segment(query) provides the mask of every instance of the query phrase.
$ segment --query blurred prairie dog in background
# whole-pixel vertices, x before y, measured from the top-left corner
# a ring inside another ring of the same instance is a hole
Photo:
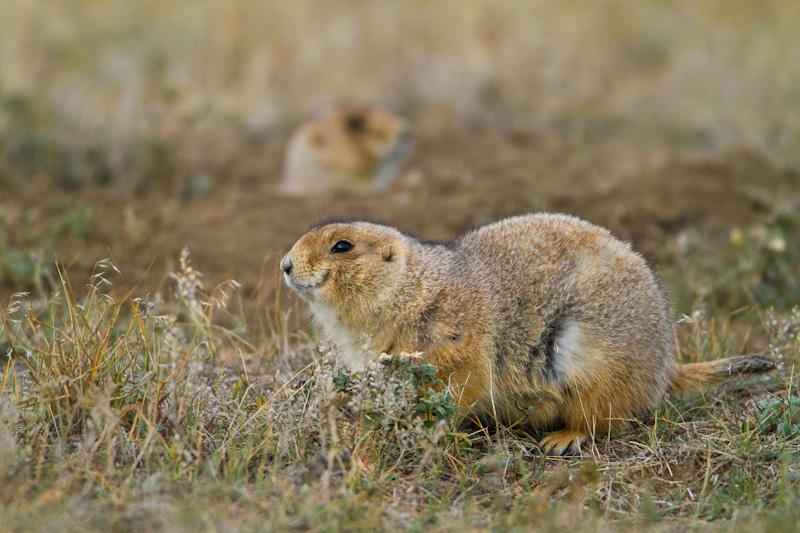
[[[771,359],[755,355],[678,365],[671,315],[654,276],[642,257],[606,230],[568,215],[539,214],[514,217],[483,227],[445,244],[425,243],[386,226],[359,221],[321,224],[302,236],[280,263],[287,285],[307,301],[324,334],[341,348],[344,363],[352,370],[362,369],[376,355],[421,352],[424,359],[439,368],[439,377],[451,385],[461,408],[484,420],[548,431],[540,443],[543,452],[557,454],[579,449],[582,441],[626,428],[629,420],[659,403],[666,392],[679,393],[700,390],[742,374],[765,372],[775,368]]]
[[[310,194],[334,189],[361,192],[384,189],[397,175],[410,154],[412,146],[410,128],[407,121],[387,108],[375,105],[345,105],[328,108],[316,114],[298,128],[291,137],[286,150],[283,175],[279,191],[286,194],[297,195]]]

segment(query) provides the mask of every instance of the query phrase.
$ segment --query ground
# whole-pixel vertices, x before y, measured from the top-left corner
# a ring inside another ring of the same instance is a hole
[[[7,0],[0,23],[0,530],[35,530],[316,530],[792,530],[800,519],[800,406],[796,368],[800,358],[800,125],[795,117],[800,66],[796,60],[800,4],[767,0],[756,5],[718,0],[662,2],[471,2],[271,3],[249,0],[36,3]],[[753,352],[774,357],[780,369],[767,376],[739,379],[705,393],[671,397],[621,435],[598,435],[579,455],[545,458],[526,428],[484,427],[456,419],[450,397],[437,387],[434,368],[391,360],[352,376],[337,363],[336,352],[311,326],[301,301],[284,288],[277,263],[309,225],[334,216],[382,221],[425,240],[446,240],[505,216],[541,211],[570,213],[606,227],[646,257],[672,304],[682,363]],[[276,194],[284,147],[294,126],[318,106],[339,100],[368,100],[389,104],[413,123],[415,151],[399,179],[386,192],[358,195],[341,192],[292,198]]]
[[[40,191],[7,189],[1,208],[9,248],[26,249],[38,243],[51,244],[39,259],[50,272],[56,257],[85,277],[100,259],[112,256],[134,285],[147,275],[147,290],[155,290],[167,272],[173,271],[179,253],[185,246],[213,284],[232,278],[241,283],[247,300],[255,293],[266,303],[274,301],[279,260],[311,224],[334,217],[361,217],[390,224],[426,240],[446,240],[499,218],[537,211],[566,212],[604,226],[633,245],[655,267],[672,276],[674,240],[685,231],[695,232],[720,254],[733,246],[728,237],[732,230],[746,231],[768,223],[785,211],[796,210],[800,188],[800,176],[796,170],[776,168],[764,155],[741,149],[715,153],[687,152],[614,141],[573,141],[550,135],[497,130],[467,130],[417,134],[417,150],[401,178],[383,194],[355,195],[342,192],[297,198],[281,196],[274,191],[285,138],[278,137],[242,147],[237,157],[240,168],[246,159],[266,178],[248,183],[246,171],[235,168],[218,174],[201,193],[160,191],[157,177],[152,180],[155,191],[121,191],[119,186],[98,187],[91,183],[69,188],[56,187],[44,203]],[[7,298],[12,291],[31,288],[7,275],[3,286]]]
[[[4,280],[4,301],[11,302],[13,291],[27,290],[36,321],[81,332],[55,292],[69,293],[83,311],[88,345],[66,332],[41,342],[6,323],[6,349],[31,343],[36,364],[7,367],[4,379],[23,421],[5,492],[12,529],[37,526],[36,511],[58,491],[66,490],[70,530],[88,523],[90,528],[257,527],[265,519],[276,528],[386,528],[395,521],[413,529],[427,523],[438,529],[530,526],[597,528],[643,521],[680,528],[745,516],[744,526],[792,519],[797,433],[784,428],[798,420],[791,374],[798,347],[790,337],[800,320],[787,312],[797,299],[797,205],[800,176],[753,152],[689,153],[602,141],[587,142],[516,131],[476,130],[417,135],[417,151],[399,182],[383,193],[363,195],[338,193],[294,199],[275,194],[272,179],[259,183],[217,181],[197,196],[160,191],[120,192],[117,187],[82,186],[53,191],[48,202],[21,189],[2,198],[7,248],[16,251],[24,267]],[[358,216],[390,223],[424,239],[448,239],[494,219],[535,210],[572,213],[605,226],[634,245],[656,269],[675,306],[675,316],[691,315],[677,326],[685,361],[749,352],[782,354],[785,365],[779,376],[722,389],[707,397],[674,398],[629,434],[592,443],[579,458],[547,459],[538,453],[536,436],[504,429],[463,429],[447,414],[433,431],[420,425],[413,394],[390,400],[369,388],[330,390],[338,371],[331,356],[322,359],[302,305],[284,289],[277,262],[309,225],[331,216]],[[151,389],[127,407],[111,399],[112,414],[97,414],[96,396],[118,381],[120,365]],[[42,427],[36,406],[52,400],[29,383],[46,388],[61,374],[81,383],[62,408],[69,423],[54,417]],[[142,365],[142,337],[132,336],[130,306],[123,297],[129,288],[140,312],[142,332],[167,370],[156,379]],[[70,453],[68,441],[27,443],[32,432],[60,428],[95,448],[105,441],[107,451]],[[258,157],[280,153],[281,141],[245,149],[241,157],[259,158],[267,176],[277,176],[281,160]],[[201,306],[201,281],[207,293],[231,277],[241,286],[224,286],[230,313]],[[69,474],[62,484],[28,462],[41,453],[62,463]],[[152,411],[146,427],[158,428],[162,443],[153,446],[130,413]],[[67,351],[85,362],[63,368],[46,354],[66,342]],[[165,387],[176,387],[175,396],[204,398],[181,415],[182,399],[169,408]],[[380,426],[398,433],[388,434],[357,413],[394,412]],[[99,356],[98,330],[124,335]],[[288,425],[307,434],[285,441],[271,424]],[[95,271],[113,283],[87,292],[83,287]],[[90,494],[105,494],[123,514],[103,519],[109,505]],[[111,317],[98,298],[106,292],[116,297]],[[300,391],[305,403],[295,412],[285,403]],[[779,294],[770,280],[788,266]],[[97,261],[110,256],[121,275]],[[783,509],[777,514],[755,512],[753,506]],[[89,461],[77,478],[74,461]],[[185,247],[193,270],[179,260]],[[208,510],[203,516],[192,515],[195,505]],[[152,313],[137,298],[155,302]],[[767,314],[776,305],[778,325]],[[109,470],[109,453],[120,465]],[[103,482],[79,481],[86,474]],[[340,429],[327,429],[326,417]]]

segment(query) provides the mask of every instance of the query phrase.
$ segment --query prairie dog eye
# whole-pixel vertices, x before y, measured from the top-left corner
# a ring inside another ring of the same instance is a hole
[[[346,240],[339,240],[333,245],[331,249],[331,253],[344,253],[349,251],[354,248],[354,245],[350,242]]]
[[[366,131],[367,127],[367,122],[364,116],[357,114],[353,114],[347,118],[346,122],[348,130],[353,133],[362,133]]]

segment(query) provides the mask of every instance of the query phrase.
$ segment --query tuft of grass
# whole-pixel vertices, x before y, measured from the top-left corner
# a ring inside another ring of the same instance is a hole
[[[681,234],[672,244],[675,249],[676,263],[682,270],[682,275],[678,280],[678,301],[679,311],[684,313],[696,303],[691,300],[693,294],[707,303],[707,307],[726,309],[757,306],[766,309],[772,307],[783,310],[789,309],[800,301],[800,271],[796,268],[800,257],[800,217],[796,206],[788,206],[749,228],[732,227],[728,235],[713,244],[718,253],[707,254],[709,243],[695,231],[689,230]]]
[[[89,242],[97,234],[97,226],[92,207],[81,201],[74,203],[63,200],[50,200],[39,203],[35,208],[0,210],[0,287],[9,293],[17,292],[34,291],[36,298],[46,298],[49,291],[58,287],[55,269],[51,263],[45,259],[47,250],[52,250],[58,242],[69,243],[72,249],[67,262],[78,261]],[[91,271],[91,266],[86,270]]]

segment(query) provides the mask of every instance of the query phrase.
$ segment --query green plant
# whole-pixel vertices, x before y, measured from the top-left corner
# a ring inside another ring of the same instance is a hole
[[[776,433],[780,440],[788,444],[793,442],[800,441],[800,397],[794,396],[779,398],[771,398],[760,401],[758,405],[758,422],[760,427],[763,431]]]

